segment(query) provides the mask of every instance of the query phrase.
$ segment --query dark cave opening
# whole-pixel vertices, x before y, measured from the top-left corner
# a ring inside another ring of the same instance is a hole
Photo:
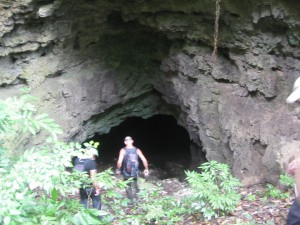
[[[188,168],[191,160],[190,147],[190,140],[188,132],[182,127],[178,125],[174,117],[166,115],[155,115],[155,116],[145,119],[138,117],[132,117],[127,119],[119,125],[112,128],[108,134],[104,134],[102,135],[96,134],[90,140],[96,141],[100,142],[98,162],[103,167],[115,166],[119,151],[124,146],[124,136],[131,136],[134,140],[134,145],[142,150],[149,163],[150,167],[158,168],[162,170],[166,170],[167,165],[179,165],[183,170]],[[170,174],[166,177],[172,177]]]

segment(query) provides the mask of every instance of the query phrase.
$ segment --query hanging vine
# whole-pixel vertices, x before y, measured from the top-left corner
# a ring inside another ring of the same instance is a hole
[[[214,33],[214,49],[212,55],[213,59],[216,59],[218,43],[219,24],[220,10],[220,6],[221,0],[216,0],[216,5],[215,16]]]

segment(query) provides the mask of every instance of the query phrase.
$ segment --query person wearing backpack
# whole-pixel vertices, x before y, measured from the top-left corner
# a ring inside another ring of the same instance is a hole
[[[134,203],[134,197],[136,197],[136,192],[137,194],[139,190],[137,182],[138,177],[139,173],[139,157],[143,163],[144,167],[144,175],[147,176],[149,175],[148,167],[148,163],[146,159],[141,150],[134,146],[133,144],[133,140],[130,136],[126,136],[124,140],[126,147],[121,149],[119,153],[119,157],[117,163],[117,167],[116,174],[118,175],[122,174],[125,180],[132,178],[132,180],[128,185],[126,189],[126,191],[127,195],[130,200],[130,204],[133,205]],[[133,189],[135,189],[135,193],[133,193]]]
[[[96,155],[98,155],[98,151],[94,148],[90,148],[85,151],[84,155],[80,158],[76,158],[74,162],[74,170],[81,172],[87,173],[91,180],[95,175],[96,177],[97,169],[97,165],[95,159]],[[79,189],[80,199],[81,205],[82,203],[85,208],[88,208],[88,201],[90,197],[92,200],[93,208],[100,210],[101,210],[101,203],[100,188],[98,184],[94,182],[91,182],[91,186],[89,187],[83,187]]]

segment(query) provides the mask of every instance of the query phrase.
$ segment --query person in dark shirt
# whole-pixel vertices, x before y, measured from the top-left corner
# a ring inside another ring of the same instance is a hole
[[[83,204],[85,208],[88,208],[88,202],[89,196],[92,200],[93,206],[93,208],[101,210],[101,200],[100,189],[99,185],[95,182],[92,182],[91,187],[85,188],[81,188],[79,189],[80,199],[81,203]],[[98,151],[94,148],[88,148],[82,158],[76,158],[75,161],[75,166],[80,164],[84,164],[83,170],[88,174],[91,179],[96,175],[97,171],[97,165],[95,159],[96,155],[98,155]]]

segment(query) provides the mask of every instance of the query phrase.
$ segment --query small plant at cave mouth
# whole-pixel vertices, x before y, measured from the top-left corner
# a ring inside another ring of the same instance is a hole
[[[249,194],[244,198],[247,200],[251,202],[257,200],[257,199],[256,195],[255,195],[251,193]]]
[[[193,193],[190,199],[192,203],[191,205],[194,211],[200,211],[206,219],[211,219],[212,217],[216,217],[232,212],[235,208],[239,202],[241,197],[239,193],[238,194],[238,189],[241,185],[240,181],[236,178],[231,175],[230,170],[228,165],[220,163],[214,161],[204,163],[198,167],[203,173],[199,173],[194,171],[186,171],[187,178],[186,179],[190,185],[193,190]]]
[[[266,187],[265,197],[267,198],[269,197],[275,199],[285,199],[290,197],[288,196],[290,196],[288,192],[283,192],[279,189],[275,187],[275,186],[271,184],[267,184]]]
[[[293,177],[289,176],[290,175],[281,174],[280,176],[280,180],[279,180],[281,184],[285,185],[286,187],[291,188],[294,186],[294,181]]]
[[[267,184],[266,187],[265,198],[281,199],[285,199],[290,197],[289,191],[284,192],[280,189],[275,187],[275,186],[271,184]],[[281,173],[279,182],[288,188],[292,188],[294,185],[294,179],[290,176],[282,174]]]
[[[144,185],[140,185],[143,187],[138,195],[141,201],[138,207],[142,216],[140,220],[141,224],[159,224],[163,225],[165,224],[169,225],[178,224],[183,224],[183,216],[187,211],[187,206],[179,199],[173,196],[170,196],[163,194],[163,188],[160,186],[147,186],[143,180]]]

